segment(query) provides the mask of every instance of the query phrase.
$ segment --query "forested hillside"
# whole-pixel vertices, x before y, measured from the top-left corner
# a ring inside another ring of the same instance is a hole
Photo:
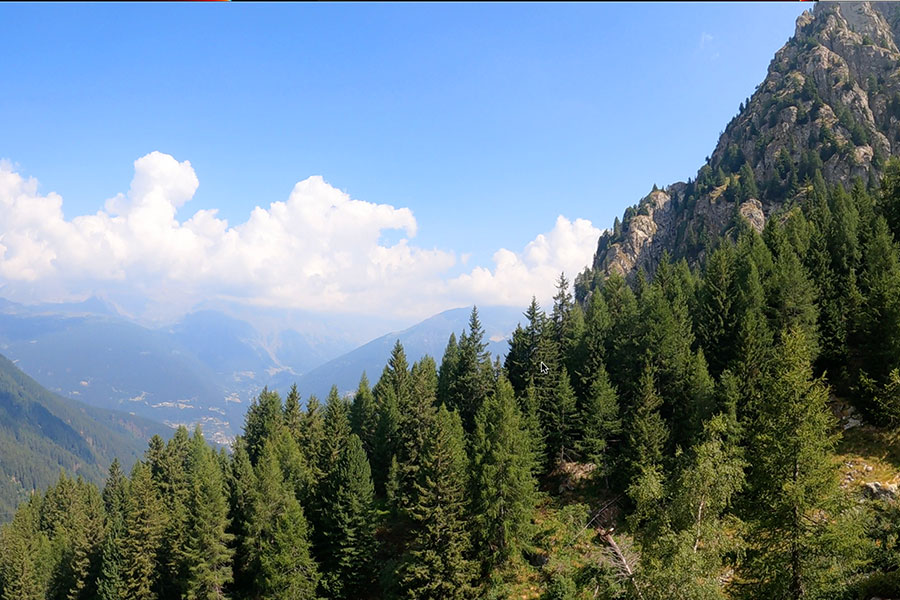
[[[103,491],[65,476],[44,495],[34,495],[0,533],[0,588],[3,598],[510,598],[857,598],[900,593],[900,507],[889,484],[876,499],[863,495],[860,486],[840,486],[835,450],[840,433],[827,401],[832,393],[852,397],[869,422],[890,429],[900,423],[900,257],[895,239],[900,198],[900,165],[892,163],[882,187],[871,195],[862,182],[828,188],[817,173],[804,199],[770,219],[762,235],[740,220],[699,269],[663,260],[652,281],[612,276],[591,293],[584,308],[574,301],[563,276],[549,315],[534,302],[513,337],[505,364],[490,363],[476,310],[460,339],[451,338],[440,366],[427,357],[410,366],[399,342],[374,387],[364,377],[351,402],[333,391],[323,404],[311,396],[303,409],[296,388],[285,398],[264,389],[254,403],[231,455],[214,453],[198,431],[179,430],[167,445],[157,437],[127,478],[115,463]]]
[[[722,143],[696,180],[654,192],[601,240],[596,261],[572,286],[561,274],[552,306],[543,309],[534,300],[511,338],[505,362],[491,362],[477,309],[460,337],[451,336],[439,365],[428,356],[410,365],[399,341],[378,378],[362,376],[355,395],[302,399],[296,387],[283,396],[264,388],[250,407],[231,453],[213,451],[200,432],[180,428],[168,443],[156,436],[129,474],[114,462],[103,490],[65,475],[45,493],[31,496],[0,532],[0,599],[408,599],[849,600],[900,597],[900,161],[891,157],[899,128],[889,100],[897,87],[896,8],[824,4],[799,19],[797,36],[776,56],[769,77],[726,130]],[[865,69],[889,64],[870,81]]]
[[[62,469],[96,483],[102,482],[107,468],[115,457],[130,465],[140,456],[150,436],[166,431],[165,426],[123,413],[94,408],[72,400],[64,399],[45,390],[4,357],[0,356],[0,464],[0,520],[5,522],[11,519],[17,505],[36,490],[42,491],[56,481]]]
[[[715,149],[693,179],[654,189],[636,205],[629,208],[600,239],[593,264],[577,278],[579,294],[612,271],[633,278],[640,268],[652,274],[665,251],[677,259],[685,257],[694,265],[704,258],[709,246],[730,227],[735,214],[743,216],[760,232],[766,219],[792,201],[818,170],[828,185],[849,184],[856,176],[873,185],[883,173],[888,158],[900,155],[900,59],[900,5],[894,2],[823,2],[797,19],[795,35],[775,54],[765,79],[739,107],[738,113],[726,126]]]

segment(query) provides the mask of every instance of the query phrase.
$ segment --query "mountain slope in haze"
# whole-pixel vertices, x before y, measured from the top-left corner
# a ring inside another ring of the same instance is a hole
[[[148,438],[155,434],[167,436],[170,429],[161,424],[120,412],[101,409],[55,395],[42,387],[6,358],[0,355],[0,521],[8,520],[19,502],[33,491],[42,489],[55,482],[61,469],[98,483],[103,482],[109,465],[117,456],[126,470],[144,452]]]
[[[239,430],[248,401],[277,375],[292,379],[353,347],[350,343],[282,328],[263,334],[248,322],[211,309],[185,315],[180,321],[168,327],[151,329],[126,319],[101,300],[94,298],[78,303],[27,306],[8,301],[0,301],[0,350],[50,391],[100,407],[132,412],[170,425],[201,423],[208,438],[224,444]]]
[[[760,231],[768,218],[794,201],[801,201],[819,172],[827,185],[839,182],[849,185],[858,176],[865,185],[881,177],[887,157],[900,155],[900,9],[897,3],[832,2],[819,4],[798,18],[794,36],[775,54],[764,80],[724,130],[713,153],[694,179],[657,189],[625,211],[624,217],[600,237],[593,262],[576,280],[576,295],[581,298],[605,276],[614,272],[633,277],[640,268],[652,275],[664,251],[676,259],[700,260],[708,244],[742,219]]]
[[[433,357],[439,366],[451,332],[459,338],[461,332],[467,330],[471,307],[447,310],[431,317],[405,330],[384,335],[309,372],[295,381],[303,395],[314,394],[321,397],[328,393],[332,385],[336,385],[341,393],[356,391],[362,372],[366,373],[372,385],[378,380],[396,342],[400,340],[410,364],[427,354]],[[487,349],[492,355],[503,357],[508,349],[508,340],[518,323],[524,321],[522,309],[510,307],[479,307],[478,312],[485,334],[484,340],[488,345]],[[283,377],[277,384],[278,389],[286,391],[292,382]]]

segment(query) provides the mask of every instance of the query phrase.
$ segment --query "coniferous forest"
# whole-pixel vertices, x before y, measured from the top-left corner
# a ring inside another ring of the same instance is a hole
[[[35,493],[0,531],[0,595],[4,600],[75,599],[466,599],[470,598],[619,599],[851,599],[900,594],[900,509],[897,502],[868,497],[841,483],[835,451],[842,434],[831,406],[836,399],[851,398],[869,424],[896,429],[900,416],[900,163],[892,162],[880,183],[827,186],[818,171],[805,180],[760,234],[737,214],[723,237],[709,241],[697,264],[663,259],[653,277],[612,275],[592,288],[572,288],[561,274],[552,307],[532,302],[511,340],[505,362],[491,360],[476,309],[465,332],[451,336],[440,364],[427,356],[411,365],[399,343],[372,386],[364,373],[353,397],[302,398],[296,387],[283,396],[264,388],[249,408],[243,430],[230,451],[212,449],[199,430],[178,429],[168,442],[156,436],[129,474],[113,463],[104,488],[64,475],[45,494]],[[743,188],[756,187],[751,169],[743,169]]]

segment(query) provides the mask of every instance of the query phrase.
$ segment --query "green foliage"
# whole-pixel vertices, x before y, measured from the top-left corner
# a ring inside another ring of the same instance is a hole
[[[410,524],[411,542],[400,567],[400,584],[405,597],[416,599],[466,599],[472,596],[473,564],[467,559],[472,549],[466,526],[466,478],[467,460],[464,448],[464,436],[461,419],[442,405],[428,428],[427,442],[422,450],[421,467],[414,482],[414,495],[406,509]]]
[[[225,590],[232,580],[231,562],[233,551],[230,546],[233,536],[227,532],[228,524],[228,507],[223,477],[215,453],[207,444],[198,426],[190,443],[189,465],[190,493],[188,501],[188,535],[185,554],[188,576],[186,597],[190,600],[216,600],[224,597]]]
[[[528,431],[523,425],[510,383],[501,377],[497,383],[494,392],[482,406],[477,415],[472,444],[472,510],[474,514],[474,541],[487,571],[511,559],[528,541],[536,495],[536,487],[533,475],[533,456],[529,448]]]
[[[342,447],[338,461],[333,470],[325,478],[321,492],[320,540],[317,553],[320,559],[322,575],[321,585],[327,597],[354,599],[371,595],[371,587],[374,577],[374,566],[372,562],[375,548],[374,532],[376,515],[374,509],[374,491],[369,464],[360,440],[355,434],[351,434]]]

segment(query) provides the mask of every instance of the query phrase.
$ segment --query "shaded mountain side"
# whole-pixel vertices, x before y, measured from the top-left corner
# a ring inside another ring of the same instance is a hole
[[[641,268],[651,275],[665,251],[676,259],[701,260],[708,245],[742,219],[760,231],[769,217],[794,201],[801,201],[818,172],[827,184],[850,184],[857,178],[867,185],[881,177],[887,158],[900,155],[900,7],[895,3],[844,2],[819,4],[798,18],[794,35],[774,56],[765,79],[728,124],[715,149],[694,179],[653,190],[600,237],[592,264],[576,278],[576,294],[582,299],[601,279],[614,272],[633,277]]]
[[[148,439],[156,433],[167,437],[169,429],[161,424],[124,413],[96,408],[55,395],[41,386],[4,357],[0,356],[0,521],[8,521],[17,505],[33,491],[43,489],[55,482],[61,469],[98,483],[103,481],[109,464],[117,456],[127,469],[144,451]]]

